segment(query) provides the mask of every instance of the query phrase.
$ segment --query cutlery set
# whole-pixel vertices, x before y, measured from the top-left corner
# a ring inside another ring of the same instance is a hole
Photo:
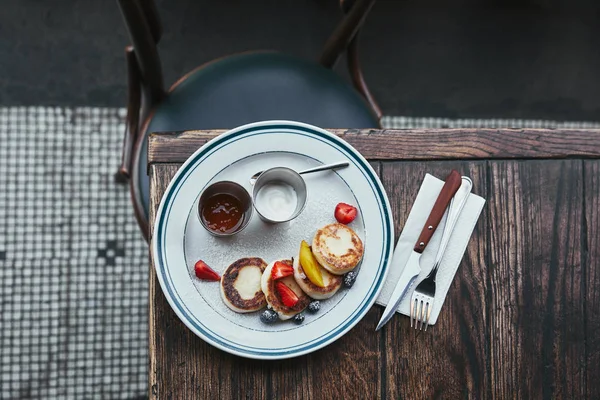
[[[429,325],[429,320],[434,303],[436,288],[436,277],[445,251],[459,216],[471,192],[473,182],[467,177],[461,177],[457,171],[453,170],[446,179],[443,187],[440,192],[415,245],[408,261],[405,266],[379,322],[375,330],[381,329],[394,315],[399,305],[407,294],[421,271],[420,258],[444,216],[446,215],[445,223],[440,244],[437,252],[432,270],[416,287],[411,295],[410,310],[411,326],[418,330],[426,330]]]

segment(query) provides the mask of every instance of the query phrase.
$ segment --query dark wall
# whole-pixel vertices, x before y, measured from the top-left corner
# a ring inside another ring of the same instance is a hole
[[[598,120],[600,115],[600,30],[599,5],[592,1],[516,1],[380,0],[375,5],[364,30],[361,45],[365,75],[386,114],[416,116],[534,118],[565,120]],[[4,0],[0,15],[0,105],[77,105],[124,106],[126,97],[123,49],[128,40],[116,2],[112,0]],[[168,0],[157,2],[165,32],[160,47],[167,85],[199,64],[224,55],[251,49],[276,49],[307,58],[316,58],[326,38],[341,17],[336,0],[212,0]]]

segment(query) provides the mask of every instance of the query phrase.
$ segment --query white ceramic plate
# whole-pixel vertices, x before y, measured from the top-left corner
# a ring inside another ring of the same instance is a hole
[[[152,247],[157,276],[166,298],[180,319],[196,334],[209,343],[225,351],[248,358],[269,359],[289,358],[311,352],[329,344],[349,331],[366,313],[375,302],[387,274],[393,248],[393,224],[387,196],[376,174],[366,160],[346,142],[320,128],[291,121],[268,121],[246,125],[232,130],[210,141],[192,155],[182,166],[166,190],[156,217]],[[261,257],[268,263],[277,259],[296,257],[302,239],[310,241],[318,228],[335,221],[333,214],[338,201],[353,204],[359,208],[359,216],[350,225],[364,241],[365,252],[356,283],[351,289],[343,288],[330,299],[321,301],[321,310],[315,314],[305,313],[305,323],[296,326],[293,320],[267,325],[260,322],[260,312],[239,315],[226,307],[219,294],[219,283],[201,281],[196,278],[193,270],[195,262],[201,259],[221,274],[232,262],[243,257]],[[308,193],[307,206],[300,216],[287,224],[269,225],[261,221],[255,212],[249,225],[241,233],[228,238],[216,238],[207,233],[198,221],[196,210],[199,195],[208,184],[221,180],[234,180],[251,192],[250,178],[255,172],[276,166],[286,166],[297,170],[344,160],[350,161],[350,166],[335,172],[329,171],[305,175]]]

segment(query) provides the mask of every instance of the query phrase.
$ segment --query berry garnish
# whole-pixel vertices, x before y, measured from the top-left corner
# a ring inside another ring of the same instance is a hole
[[[218,281],[221,279],[218,273],[211,268],[203,261],[199,260],[194,267],[196,277],[203,280],[214,281]]]
[[[302,324],[305,318],[303,313],[302,313],[295,315],[294,320],[295,323],[298,324]]]
[[[320,302],[317,300],[310,302],[308,306],[308,311],[312,312],[310,313],[315,313],[319,311],[320,309]]]
[[[336,219],[339,223],[345,224],[349,224],[351,222],[356,218],[357,214],[357,208],[351,205],[344,203],[338,203],[335,209],[334,215]]]
[[[289,265],[280,261],[277,261],[272,268],[271,273],[272,279],[275,280],[283,278],[289,276],[293,274],[293,270],[292,266]]]
[[[287,286],[282,282],[279,281],[275,283],[275,287],[283,304],[287,307],[292,307],[298,303],[299,299],[295,292]]]
[[[357,274],[355,271],[351,271],[346,274],[345,275],[343,280],[344,282],[345,287],[350,288],[352,287],[356,280]]]
[[[270,324],[276,322],[278,319],[278,315],[275,311],[268,309],[266,309],[261,313],[260,318],[263,323]]]

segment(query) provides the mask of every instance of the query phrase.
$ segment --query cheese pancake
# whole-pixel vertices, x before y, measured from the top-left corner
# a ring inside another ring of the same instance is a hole
[[[338,275],[342,275],[350,271],[356,267],[362,259],[364,252],[363,244],[360,238],[352,229],[345,225],[338,223],[334,223],[325,226],[317,231],[314,237],[312,245],[312,251],[317,261],[326,269],[333,274]]]

